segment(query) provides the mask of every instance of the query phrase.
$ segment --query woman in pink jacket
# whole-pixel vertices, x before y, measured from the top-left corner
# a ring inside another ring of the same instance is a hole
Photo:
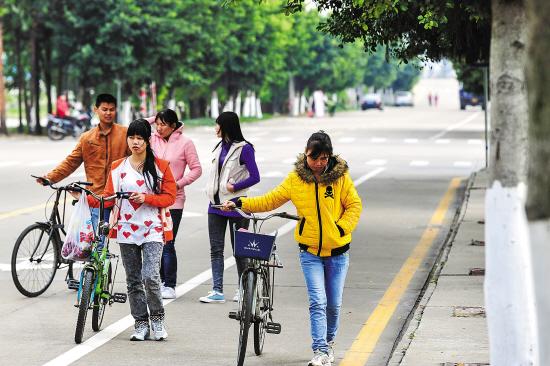
[[[192,183],[201,176],[202,170],[196,149],[191,139],[183,134],[183,124],[179,122],[176,113],[169,108],[159,112],[154,119],[150,118],[148,122],[155,122],[156,130],[152,135],[150,140],[151,146],[157,158],[168,160],[177,186],[177,192],[175,204],[169,208],[173,223],[173,240],[166,242],[163,249],[160,274],[163,283],[162,292],[163,298],[176,298],[175,288],[177,277],[177,258],[174,244],[181,219],[185,200],[185,194],[184,187]],[[187,174],[185,168],[189,168]]]

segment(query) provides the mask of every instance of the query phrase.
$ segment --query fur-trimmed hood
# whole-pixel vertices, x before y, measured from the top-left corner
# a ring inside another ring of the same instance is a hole
[[[348,167],[347,162],[338,156],[331,156],[325,172],[321,175],[319,183],[326,185],[332,184],[347,173],[349,168]],[[311,169],[307,166],[306,157],[304,153],[299,154],[295,163],[295,171],[302,180],[307,183],[315,183],[315,178]]]

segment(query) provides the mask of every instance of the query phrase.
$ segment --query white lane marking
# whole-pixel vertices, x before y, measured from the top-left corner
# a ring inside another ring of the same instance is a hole
[[[351,143],[355,141],[357,139],[354,137],[343,137],[338,140],[339,143]]]
[[[387,139],[385,138],[377,137],[373,137],[372,139],[371,137],[371,142],[376,143],[383,143],[387,141]]]
[[[265,157],[261,156],[256,156],[255,158],[256,162],[263,162],[265,161]]]
[[[450,142],[450,140],[448,139],[438,139],[434,142],[437,144],[449,144]]]
[[[182,211],[182,217],[200,217],[204,216],[204,213],[200,213],[185,211],[186,210]]]
[[[427,161],[423,161],[417,160],[415,161],[411,161],[409,165],[412,166],[417,166],[419,167],[424,166],[428,166],[429,164],[429,162]]]
[[[5,162],[0,162],[0,168],[13,166],[21,164],[21,162],[19,161],[7,161]]]
[[[283,162],[285,164],[293,164],[296,160],[296,158],[287,158],[289,159],[284,159]]]
[[[34,162],[27,164],[28,166],[35,167],[41,166],[54,165],[59,163],[59,161],[57,160],[43,160],[45,161],[40,161]]]
[[[448,127],[443,131],[437,134],[432,136],[428,139],[433,140],[434,140],[438,139],[446,134],[451,131],[459,128],[475,119],[480,113],[481,112],[477,112],[472,115],[457,123]]]
[[[468,139],[467,142],[467,144],[474,145],[481,145],[483,144],[483,140],[479,139]]]
[[[0,264],[0,271],[11,271],[11,264]]]
[[[381,159],[373,159],[368,161],[364,164],[369,165],[378,166],[382,166],[387,164],[387,160]]]
[[[283,177],[284,175],[285,174],[279,171],[271,171],[264,174],[263,173],[262,177],[269,178],[274,178]]]
[[[386,169],[382,167],[379,167],[368,173],[356,179],[354,183],[356,187],[368,180],[374,177]]]
[[[290,137],[278,137],[280,138],[276,138],[272,141],[280,143],[281,142],[287,142],[292,141],[292,138]]]
[[[403,143],[411,144],[418,143],[418,139],[414,138],[408,138],[403,140],[405,142]]]
[[[457,161],[452,164],[456,167],[471,167],[472,165],[472,163],[468,161]]]

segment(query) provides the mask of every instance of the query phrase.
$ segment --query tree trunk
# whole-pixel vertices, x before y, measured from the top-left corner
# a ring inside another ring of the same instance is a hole
[[[6,123],[6,112],[5,89],[3,68],[3,57],[2,59],[3,51],[3,23],[0,17],[0,133],[4,134],[8,134]]]
[[[52,86],[51,60],[52,56],[51,41],[51,37],[49,33],[46,37],[44,51],[43,67],[45,86],[46,84],[47,106],[47,113],[52,114],[52,96],[51,92]]]
[[[550,90],[550,71],[548,67],[550,60],[550,29],[547,24],[550,16],[550,3],[546,0],[526,0],[526,7],[528,26],[528,42],[526,72],[528,91],[529,119],[529,143],[530,141],[528,176],[528,193],[526,209],[528,219],[533,261],[538,331],[539,357],[540,364],[547,364],[550,359],[550,335],[548,331],[550,324],[550,317],[548,313],[550,306],[550,292],[547,287],[548,265],[550,258],[550,199],[550,177],[548,173],[550,166],[550,152],[549,148],[550,138],[550,105],[548,101],[548,94]]]
[[[18,132],[22,134],[24,130],[23,125],[23,104],[22,106],[23,98],[23,94],[25,90],[24,81],[24,74],[22,69],[21,54],[21,44],[20,40],[21,34],[19,29],[16,30],[15,45],[15,52],[17,72],[17,77],[18,99],[18,113],[19,121]]]
[[[39,75],[39,58],[38,49],[37,32],[38,32],[36,19],[33,22],[31,29],[30,48],[31,46],[31,105],[34,109],[34,123],[35,123],[33,131],[35,135],[41,135],[40,114],[40,109],[39,102],[40,98]]]
[[[489,184],[486,195],[486,262],[485,299],[490,345],[490,364],[495,365],[537,365],[536,319],[532,267],[527,223],[524,208],[526,189],[527,135],[527,100],[524,70],[526,55],[525,11],[522,0],[492,0],[492,32],[490,56],[491,96],[491,117],[492,121]]]

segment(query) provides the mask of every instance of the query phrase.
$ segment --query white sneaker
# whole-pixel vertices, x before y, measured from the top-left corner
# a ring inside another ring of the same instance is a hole
[[[235,296],[233,298],[233,302],[239,302],[240,298],[240,292],[238,288],[235,292]]]
[[[164,321],[162,319],[158,320],[152,320],[151,323],[151,339],[158,341],[166,339],[168,335],[166,329],[164,325]]]
[[[165,287],[163,286],[161,290],[162,298],[165,299],[175,299],[176,297],[176,293],[174,288],[170,287]]]
[[[136,321],[134,331],[130,339],[133,341],[143,341],[149,337],[150,333],[149,325],[148,321]]]
[[[332,342],[328,342],[328,352],[327,352],[329,359],[330,362],[333,363],[335,358],[334,357],[334,341],[330,341]]]
[[[209,291],[208,295],[203,297],[199,297],[200,302],[207,303],[225,303],[225,301],[224,294],[216,291]]]
[[[327,353],[325,353],[319,350],[316,350],[312,359],[309,361],[308,366],[331,366],[332,364]]]

